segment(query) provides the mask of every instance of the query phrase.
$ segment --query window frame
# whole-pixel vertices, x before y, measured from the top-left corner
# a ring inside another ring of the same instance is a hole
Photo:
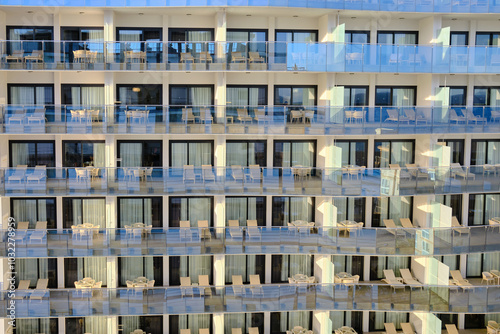
[[[116,224],[118,228],[125,228],[124,226],[120,226],[121,224],[121,215],[120,211],[121,205],[121,199],[142,199],[142,217],[143,217],[142,221],[145,222],[145,212],[144,207],[145,207],[144,203],[145,199],[158,200],[159,204],[159,222],[156,227],[152,218],[152,223],[151,228],[163,228],[163,196],[139,196],[125,197],[121,196],[116,198],[117,200],[117,205]],[[154,206],[154,203],[152,203],[152,210]]]
[[[414,100],[411,105],[412,106],[416,106],[417,94],[417,86],[412,85],[404,86],[379,85],[375,85],[375,107],[398,107],[391,104],[393,103],[394,91],[396,89],[413,89],[414,91]],[[377,96],[377,89],[380,89],[379,88],[383,89],[387,89],[388,87],[391,91],[390,92],[390,105],[383,105],[377,104],[376,100]]]
[[[298,88],[314,88],[314,102],[313,106],[317,106],[318,104],[318,85],[274,85],[274,102],[273,104],[277,106],[285,106],[291,108],[303,107],[305,105],[297,105],[293,104],[293,89]],[[277,94],[278,89],[290,89],[290,100],[291,100],[289,104],[281,104],[277,102],[277,98],[279,98],[279,94]]]
[[[40,84],[36,83],[32,84],[22,83],[8,83],[7,86],[7,104],[12,104],[12,100],[11,87],[29,87],[33,89],[35,93],[34,95],[35,97],[35,105],[54,105],[54,93],[54,84],[45,84],[47,83]],[[37,87],[42,87],[46,88],[48,87],[52,88],[52,92],[51,97],[52,103],[45,104],[38,104],[38,98],[39,98],[36,93],[36,88],[39,88]]]
[[[246,158],[247,162],[246,166],[241,165],[243,166],[241,167],[248,167],[248,163],[250,156],[249,150],[248,148],[248,144],[253,143],[257,143],[264,144],[264,159],[265,163],[264,165],[260,165],[260,167],[266,168],[267,166],[267,141],[265,140],[226,140],[226,145],[229,143],[242,143],[247,144],[246,147],[247,156]],[[231,167],[231,166],[226,163],[226,167]],[[226,162],[227,160],[227,149],[226,151]]]
[[[158,165],[152,166],[154,168],[158,168],[163,167],[163,141],[161,140],[117,140],[116,143],[117,159],[117,167],[119,168],[121,167],[122,159],[120,145],[122,143],[138,143],[142,144],[142,149],[143,153],[141,156],[141,165],[144,165],[144,145],[148,143],[160,143],[160,160]],[[150,166],[141,166],[144,167],[152,167]]]
[[[12,153],[13,151],[12,144],[16,143],[21,144],[35,144],[35,160],[37,161],[34,167],[37,165],[39,165],[38,160],[38,148],[37,144],[40,143],[45,143],[52,144],[54,156],[56,151],[55,140],[9,140],[9,164],[10,168],[13,168],[17,167],[12,165]],[[55,157],[54,160],[54,165],[52,166],[45,166],[49,168],[54,168],[55,166]]]
[[[350,41],[345,41],[346,44],[370,44],[370,42],[371,32],[368,30],[345,30],[345,35],[350,34]],[[367,37],[367,42],[365,43],[353,43],[352,40],[352,34],[365,34]]]
[[[418,45],[419,39],[419,32],[418,30],[414,31],[408,30],[378,30],[377,33],[377,44],[381,44],[380,39],[380,34],[392,34],[392,43],[383,45]],[[415,35],[415,38],[416,44],[395,44],[395,35],[398,34],[411,34]]]
[[[168,150],[169,156],[169,168],[175,168],[171,166],[173,161],[172,158],[172,144],[180,143],[185,144],[187,144],[187,149],[186,156],[188,159],[188,165],[190,164],[189,161],[189,143],[210,143],[211,145],[211,164],[213,168],[214,166],[215,155],[214,148],[214,140],[169,140],[169,152]]]
[[[62,217],[63,229],[70,229],[71,227],[66,224],[67,222],[67,216],[69,215],[68,211],[70,206],[72,206],[72,202],[74,200],[79,200],[81,204],[80,206],[81,208],[79,215],[82,217],[82,223],[83,221],[83,200],[87,199],[98,200],[104,200],[104,204],[106,205],[106,197],[62,197]],[[106,217],[104,217],[105,223],[104,221],[104,225],[106,225]],[[74,208],[72,207],[71,210],[74,211]]]
[[[80,166],[68,166],[66,159],[66,144],[105,144],[105,140],[63,140],[62,143],[63,163],[63,167],[83,167],[84,158],[83,157],[83,151],[80,152],[80,162],[81,162]]]

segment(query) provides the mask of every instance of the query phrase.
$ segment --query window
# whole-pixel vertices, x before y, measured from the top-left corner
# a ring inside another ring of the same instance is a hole
[[[209,165],[213,166],[214,156],[214,152],[213,141],[170,141],[170,167],[183,167],[186,165],[192,165],[195,167],[200,167],[203,165]]]
[[[169,41],[183,41],[181,42],[188,41],[197,42],[210,41],[214,41],[214,29],[208,28],[169,28],[168,33],[169,31]]]
[[[213,256],[199,255],[201,256],[169,256],[169,286],[176,286],[180,285],[180,277],[190,277],[192,283],[199,283],[199,275],[208,275],[210,284],[213,282]]]
[[[117,30],[117,41],[142,42],[162,42],[162,28],[136,28],[138,27],[130,28],[126,28],[118,27]]]
[[[435,201],[442,204],[452,208],[452,216],[456,216],[458,220],[461,224],[462,220],[462,195],[458,194],[456,195],[435,195]]]
[[[231,220],[238,220],[241,227],[242,226],[247,226],[247,220],[257,220],[258,226],[265,226],[266,205],[266,201],[265,197],[225,197],[225,203],[226,221]]]
[[[102,108],[105,103],[104,98],[104,85],[100,84],[84,85],[62,84],[64,85],[61,85],[62,103],[64,105],[89,106],[87,107],[100,107]]]
[[[462,139],[447,139],[445,140],[441,139],[437,141],[440,142],[444,142],[445,144],[451,148],[451,163],[458,163],[461,165],[465,164],[464,163],[464,140]]]
[[[11,213],[17,222],[22,222],[29,221],[29,229],[34,229],[38,221],[46,221],[48,229],[56,229],[56,202],[55,198],[31,199],[11,198]]]
[[[26,53],[30,54],[35,50],[40,50],[44,51],[44,57],[46,62],[52,61],[53,43],[42,43],[42,41],[53,41],[53,27],[47,26],[48,27],[40,26],[7,26],[6,28],[8,44],[7,45],[7,53],[11,55],[14,50],[22,50]]]
[[[467,46],[468,44],[468,32],[451,32],[450,35],[450,45],[453,46]]]
[[[477,110],[477,114],[485,117],[492,120],[499,116],[492,117],[494,112],[498,112],[500,105],[500,87],[474,87],[474,91],[473,104]]]
[[[261,283],[265,281],[265,255],[225,255],[225,276],[226,284],[230,285],[233,281],[232,280],[232,275],[238,275],[242,276],[243,283],[247,285],[250,281],[250,275],[259,275]]]
[[[124,55],[124,51],[141,51],[146,52],[147,58],[146,63],[158,63],[162,62],[162,52],[163,48],[162,37],[162,28],[139,28],[135,27],[133,28],[117,28],[116,37],[118,42],[128,42],[126,43],[117,43],[117,46],[123,50],[118,50],[117,61],[122,63],[125,62]]]
[[[213,197],[169,197],[169,227],[180,227],[180,221],[189,221],[191,227],[198,227],[198,221],[203,220],[207,220],[209,226],[213,226],[213,214],[214,208]]]
[[[20,280],[29,280],[31,289],[36,287],[38,279],[48,279],[48,288],[57,288],[57,258],[18,258],[14,264],[15,269],[11,271],[16,273],[15,278],[15,285],[18,286]]]
[[[500,262],[500,252],[492,252],[490,253],[471,253],[467,254],[467,270],[466,277],[473,278],[478,278],[482,277],[482,272],[489,272],[492,270],[497,270],[498,266]]]
[[[490,164],[495,165],[500,163],[500,139],[496,140],[472,140],[471,157],[471,165],[481,165]]]
[[[312,328],[313,322],[313,311],[295,311],[293,312],[271,312],[271,328],[270,330],[271,334],[278,334],[285,333],[296,326],[300,326],[307,329]]]
[[[288,223],[298,220],[302,220],[313,223],[315,214],[315,197],[272,197],[272,226],[288,226]]]
[[[317,105],[317,86],[275,86],[274,89],[274,101],[275,105],[302,106],[313,106]]]
[[[163,286],[163,257],[118,257],[118,287],[126,287],[127,285],[126,280],[133,280],[139,277],[145,277],[150,280],[155,280],[155,286]]]
[[[414,154],[415,140],[399,141],[393,140],[395,141],[375,141],[374,168],[388,168],[390,164],[398,164],[402,167],[404,167],[408,164],[414,164]]]
[[[296,166],[315,167],[316,159],[315,150],[316,152],[316,141],[274,141],[274,156],[273,167],[291,167]]]
[[[257,327],[259,333],[264,333],[264,313],[226,313],[224,316],[224,333],[231,333],[233,328],[241,328],[242,332],[246,332],[246,329],[250,327]]]
[[[43,333],[54,334],[59,333],[58,324],[58,318],[32,318],[30,319],[16,319],[16,326],[14,329],[14,334],[33,333]]]
[[[348,326],[353,328],[357,333],[363,333],[363,312],[359,311],[330,311],[330,319],[332,323],[332,329],[339,328],[344,326]]]
[[[370,42],[370,32],[368,31],[346,31],[345,34],[345,43],[360,44],[369,44]]]
[[[384,323],[394,323],[397,330],[401,330],[401,323],[409,322],[409,313],[399,312],[369,312],[369,332],[376,331],[385,331]]]
[[[361,281],[363,278],[363,274],[364,256],[356,256],[336,255],[332,255],[331,261],[334,265],[335,272],[345,272],[349,273],[353,275],[359,275]]]
[[[365,140],[351,140],[353,141],[345,140],[335,140],[335,146],[342,149],[342,166],[350,165],[363,166],[367,166],[368,142]]]
[[[416,87],[392,87],[376,86],[375,106],[394,106],[398,107],[411,106],[416,106]]]
[[[214,105],[213,89],[214,89],[213,85],[195,85],[189,86],[169,85],[170,93],[169,95],[170,99],[170,105],[175,106],[210,106]]]
[[[87,277],[92,277],[97,282],[102,282],[102,288],[107,286],[107,257],[92,256],[94,257],[76,258],[64,258],[65,288],[75,288],[75,282]]]
[[[314,262],[314,255],[272,255],[272,272],[271,283],[287,283],[290,281],[287,279],[297,274],[302,274],[310,276],[314,275],[313,274]]]
[[[264,168],[267,164],[266,162],[267,158],[266,141],[226,141],[226,166],[232,166],[234,165],[241,166],[258,165]]]
[[[66,62],[73,62],[74,56],[74,51],[79,50],[85,50],[96,51],[101,54],[104,50],[104,27],[61,27],[61,40],[66,41],[62,45],[62,49],[64,52]]]
[[[499,323],[500,323],[500,314],[498,313],[493,313],[491,314],[465,314],[465,329],[479,329],[483,330],[488,324],[488,321],[491,320],[495,321]]]
[[[63,198],[63,228],[69,229],[74,225],[78,225],[86,223],[90,223],[101,228],[106,228],[106,203],[104,198]]]
[[[64,162],[63,167],[85,167],[89,166],[100,167],[105,167],[105,145],[104,141],[63,141]]]
[[[162,85],[153,84],[149,85],[116,85],[117,89],[117,98],[121,105],[149,105],[162,106]]]
[[[372,227],[382,227],[386,225],[383,222],[384,219],[393,219],[397,226],[401,226],[400,222],[400,218],[408,218],[412,219],[413,213],[413,197],[398,196],[400,197],[373,197]]]
[[[500,217],[500,194],[469,194],[469,209],[468,224],[469,226],[480,225],[489,225],[489,219],[496,217]]]
[[[8,104],[17,105],[54,105],[54,99],[53,84],[8,84]]]
[[[467,95],[466,91],[466,87],[460,87],[452,86],[450,87],[449,88],[449,105],[452,106],[465,106],[466,104],[466,99]]]
[[[236,29],[228,29],[226,39],[228,46],[228,52],[241,52],[248,57],[247,52],[258,52],[260,56],[266,58],[267,56],[267,48],[268,30],[258,30]]]
[[[368,106],[368,86],[344,86],[344,106]]]
[[[162,141],[118,141],[118,149],[119,167],[162,167]]]
[[[164,333],[163,328],[163,316],[122,316],[118,317],[118,322],[123,330],[122,333],[133,333],[137,329],[141,329],[145,332],[151,334],[157,334]]]
[[[137,223],[142,223],[147,226],[158,227],[162,227],[162,197],[146,197],[134,198],[128,197],[126,198],[118,198],[118,227],[121,228]]]
[[[226,103],[228,108],[235,107],[241,107],[267,105],[267,86],[246,86],[228,85],[226,91]]]
[[[398,270],[407,268],[411,270],[411,264],[410,257],[402,256],[371,256],[370,259],[370,280],[380,280],[386,277],[385,276],[382,270],[392,269],[394,272],[396,277],[401,277],[400,271]]]
[[[26,165],[29,167],[43,166],[50,167],[55,167],[55,145],[54,141],[35,141],[31,142],[23,141],[10,141],[10,167],[16,167],[19,165]]]
[[[499,46],[500,44],[500,32],[476,32],[476,46]]]
[[[318,41],[318,30],[275,30],[275,41],[274,45],[275,49],[275,63],[287,64],[288,43],[297,43],[296,48],[298,48],[301,43],[305,53],[305,43],[314,43]]]
[[[338,197],[334,199],[334,205],[337,209],[337,221],[351,220],[358,222],[365,222],[365,198],[342,197]]]
[[[193,53],[193,57],[196,53],[207,52],[214,57],[215,49],[214,50],[215,43],[207,43],[213,41],[214,41],[214,29],[208,28],[168,28],[169,36],[168,55],[169,63],[180,63],[180,53]]]
[[[434,256],[434,258],[441,262],[449,267],[450,270],[459,270],[460,262],[460,256],[458,255],[450,255],[446,256]]]
[[[407,32],[379,31],[378,34],[378,39],[377,43],[381,44],[402,45],[414,45],[418,44],[418,32],[411,31]]]
[[[104,316],[94,316],[90,317],[71,317],[65,318],[65,329],[66,329],[65,333],[81,334],[88,333],[94,333],[102,328],[106,328],[108,319],[108,317]]]
[[[168,333],[173,334],[179,334],[181,329],[190,329],[190,333],[199,333],[199,329],[203,328],[209,329],[209,333],[212,334],[213,323],[212,314],[190,314],[186,315],[169,315],[169,329]]]

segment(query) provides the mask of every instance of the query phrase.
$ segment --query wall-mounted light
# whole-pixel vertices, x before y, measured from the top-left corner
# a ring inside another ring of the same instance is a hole
[[[137,93],[141,91],[141,88],[139,87],[133,87],[132,90],[133,92]]]

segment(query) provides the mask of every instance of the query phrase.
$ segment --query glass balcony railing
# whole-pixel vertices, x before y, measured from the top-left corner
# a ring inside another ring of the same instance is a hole
[[[500,165],[490,165],[467,167],[457,166],[451,167],[411,168],[394,169],[347,166],[343,168],[315,168],[307,167],[277,168],[235,166],[231,167],[173,167],[169,168],[141,167],[107,168],[94,167],[72,168],[47,168],[40,166],[33,168],[21,167],[0,169],[0,196],[66,196],[89,195],[103,196],[144,195],[178,195],[182,194],[199,195],[227,195],[244,193],[249,195],[291,195],[314,196],[401,196],[423,194],[486,193],[500,191]]]
[[[151,226],[121,229],[88,228],[78,227],[62,230],[16,230],[14,236],[5,230],[0,232],[0,238],[4,243],[4,247],[0,249],[0,256],[6,257],[9,250],[8,240],[15,242],[16,258],[53,257],[129,256],[164,256],[230,254],[286,254],[353,255],[390,255],[409,256],[426,254],[431,255],[445,255],[496,252],[500,251],[500,225],[448,228],[374,228],[310,227],[299,228],[285,227],[231,227],[209,228],[156,228]],[[425,239],[425,247],[421,242]]]
[[[235,106],[230,104],[223,106],[166,106],[144,105],[37,105],[0,105],[0,133],[17,134],[41,134],[45,133],[58,134],[120,134],[124,133],[139,134],[244,134],[343,135],[378,134],[461,133],[500,133],[500,107],[370,107],[331,107],[295,105],[289,106],[268,106],[264,105],[252,106]]]
[[[391,285],[378,283],[340,284],[273,284],[230,286],[194,286],[182,287],[178,286],[150,288],[78,289],[16,290],[14,299],[8,298],[9,291],[1,291],[0,313],[5,316],[14,303],[16,318],[35,317],[102,316],[208,313],[260,312],[274,312],[308,310],[312,311],[341,310],[377,311],[459,313],[491,313],[500,312],[500,304],[497,297],[500,293],[500,286],[472,285],[468,287],[425,285],[419,290],[406,285],[402,288],[394,289]]]
[[[403,1],[393,0],[372,0],[368,1],[354,0],[144,0],[140,1],[134,0],[108,0],[104,1],[90,0],[61,0],[56,3],[46,0],[0,0],[0,5],[7,6],[40,6],[49,7],[53,6],[84,7],[172,7],[229,6],[276,7],[322,8],[329,9],[364,10],[378,11],[417,12],[462,13],[500,13],[500,4],[494,0],[480,0],[476,1],[468,0],[450,1],[452,0],[407,0]]]
[[[485,74],[500,73],[500,46],[459,46],[362,44],[302,42],[108,42],[64,41],[0,41],[1,68],[9,70],[42,70],[147,71],[229,71],[348,72],[395,73],[481,73]]]

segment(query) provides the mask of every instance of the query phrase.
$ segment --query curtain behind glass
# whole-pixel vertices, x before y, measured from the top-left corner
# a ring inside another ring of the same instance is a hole
[[[16,333],[51,333],[50,324],[50,319],[39,318],[35,319],[16,319]]]
[[[231,166],[235,165],[244,166],[249,166],[247,159],[248,154],[247,149],[248,146],[246,142],[227,142],[226,145],[226,166]]]
[[[192,101],[192,105],[197,106],[210,106],[212,103],[212,88],[210,87],[190,87],[190,93]]]
[[[206,42],[211,41],[211,37],[212,35],[210,31],[187,31],[187,41],[196,42]]]
[[[93,157],[94,161],[93,166],[96,167],[105,167],[105,143],[93,143]]]
[[[240,328],[242,329],[242,333],[246,333],[247,331],[246,327],[250,327],[250,326],[252,322],[252,313],[245,313],[233,314],[229,313],[224,315],[224,333],[232,333],[232,329],[235,328]]]
[[[393,91],[393,98],[392,105],[397,107],[412,106],[414,105],[415,97],[415,90],[412,88],[394,88]]]
[[[189,165],[193,165],[196,167],[200,167],[203,165],[212,165],[212,147],[211,143],[207,143],[203,142],[204,143],[189,143],[189,155],[188,157],[189,161]]]
[[[402,167],[405,167],[407,163],[413,163],[413,142],[392,142],[390,164],[398,164]]]
[[[490,106],[495,107],[496,107],[500,106],[500,89],[498,88],[490,88],[490,100],[489,102]]]
[[[228,107],[233,106],[239,107],[240,106],[245,106],[248,104],[249,96],[249,88],[245,87],[228,87],[226,91],[226,100]]]
[[[94,334],[107,334],[107,317],[103,316],[94,316],[90,317],[85,317],[85,332],[91,333]]]
[[[281,281],[287,282],[289,277],[297,274],[312,275],[312,267],[313,255],[282,255],[282,260]]]
[[[103,287],[107,286],[107,257],[100,257],[94,256],[96,257],[77,258],[78,274],[78,281],[86,277],[91,277],[97,282],[101,281]]]
[[[17,259],[15,264],[17,273],[16,278],[16,286],[18,285],[20,280],[30,280],[30,288],[34,288],[36,286],[38,279],[48,279],[48,258],[42,258],[38,259]]]
[[[225,273],[226,283],[232,283],[232,275],[241,275],[243,279],[243,282],[250,282],[250,275],[254,275],[257,273],[256,268],[256,255],[225,255]]]
[[[122,159],[121,164],[122,167],[142,167],[142,143],[120,143],[120,158]]]
[[[190,329],[193,334],[199,333],[199,329],[207,328],[210,329],[211,314],[192,314],[188,315],[179,315],[179,329]]]
[[[489,141],[488,144],[488,150],[487,155],[488,153],[488,159],[487,163],[490,164],[499,164],[500,162],[500,141]]]
[[[83,207],[83,223],[90,223],[98,226],[102,228],[106,228],[106,210],[105,199],[82,199]]]
[[[131,333],[137,329],[140,329],[140,317],[138,316],[124,316],[126,317],[121,317],[121,322],[123,326],[123,332],[121,333]]]
[[[313,216],[314,212],[313,203],[311,197],[290,197],[290,202],[291,216],[289,222],[299,220],[303,220],[309,222],[313,221]],[[287,220],[284,221],[287,222]]]
[[[246,219],[255,219],[257,218],[248,218],[247,205],[247,198],[234,198],[226,197],[226,220],[238,220],[240,226],[246,226]],[[253,198],[253,199],[255,203],[255,198]],[[250,213],[254,216],[255,214]]]
[[[311,312],[307,311],[297,311],[293,312],[281,313],[281,323],[280,328],[282,332],[285,332],[292,329],[296,326],[300,326],[304,328],[309,329],[311,316]]]
[[[145,277],[150,280],[154,279],[154,274],[153,257],[120,257],[120,286],[126,286],[126,280],[133,280],[139,277]]]
[[[29,229],[34,229],[36,225],[37,219],[37,200],[13,200],[13,211],[14,217],[18,222],[25,221],[29,221]]]
[[[293,157],[292,166],[298,166],[313,167],[314,161],[314,154],[315,156],[314,148],[314,144],[311,142],[292,142],[292,155]]]
[[[33,87],[11,86],[10,89],[10,94],[11,104],[31,105],[35,104],[35,91]]]
[[[35,145],[28,143],[12,143],[11,146],[11,153],[12,165],[13,167],[17,167],[19,165],[29,165],[30,147]]]
[[[142,223],[148,226],[152,226],[152,215],[153,217],[152,208],[152,198],[120,198],[120,220],[119,225],[122,229],[127,225],[131,225],[137,223]]]

